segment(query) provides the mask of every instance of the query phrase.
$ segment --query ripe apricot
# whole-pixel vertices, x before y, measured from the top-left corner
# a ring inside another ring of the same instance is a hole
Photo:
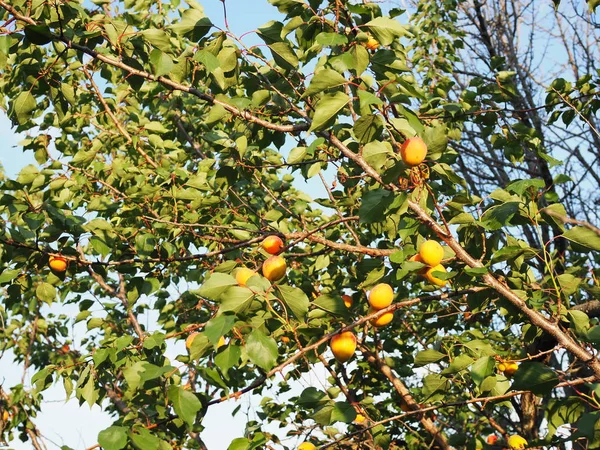
[[[235,277],[238,284],[238,285],[242,286],[246,286],[246,281],[247,283],[248,279],[257,274],[254,271],[245,267],[240,267],[242,268],[237,269],[235,273]]]
[[[274,235],[270,235],[263,240],[262,245],[263,249],[270,254],[274,255],[280,252],[284,247],[284,243],[282,239],[278,236]]]
[[[379,42],[373,37],[369,37],[367,41],[364,45],[366,49],[371,50],[376,50],[379,46]]]
[[[362,414],[358,413],[355,418],[354,422],[358,424],[362,424],[366,419]]]
[[[510,361],[502,364],[500,365],[504,365],[504,369],[501,369],[505,376],[508,378],[512,377],[517,370],[518,370],[518,365],[516,362]]]
[[[9,412],[6,410],[5,409],[2,413],[2,421],[7,422],[9,420],[10,416]]]
[[[351,296],[344,294],[346,295],[342,295],[342,298],[346,308],[351,308],[353,304],[353,300]]]
[[[443,265],[439,264],[437,266],[431,267],[424,272],[424,277],[431,283],[441,287],[445,286],[447,284],[447,280],[443,280],[432,275],[434,271],[435,272],[446,272],[446,270]]]
[[[315,445],[309,442],[305,442],[301,444],[300,444],[298,448],[298,450],[314,450],[316,449]]]
[[[406,140],[400,147],[400,151],[401,157],[405,164],[409,166],[416,166],[422,163],[426,157],[427,151],[427,146],[423,140],[419,137],[413,137]]]
[[[65,258],[60,256],[51,256],[49,259],[49,268],[55,272],[65,272],[67,267],[67,262]]]
[[[421,258],[424,263],[430,266],[436,266],[440,264],[443,258],[444,251],[442,247],[438,242],[431,240],[426,240],[421,246],[419,250],[419,254]]]
[[[196,336],[196,335],[200,334],[197,332],[193,332],[195,333],[192,333],[186,338],[185,345],[188,350],[191,348],[192,344],[193,341]]]
[[[278,255],[274,255],[269,258],[263,263],[262,268],[262,273],[269,281],[274,282],[279,280],[285,276],[286,272],[286,263],[284,258]]]
[[[333,353],[337,361],[343,363],[350,359],[353,355],[356,349],[357,342],[354,333],[347,331],[336,335],[331,338],[330,342],[330,346]]]
[[[486,442],[490,445],[494,445],[498,440],[498,436],[497,436],[494,434],[487,436]]]
[[[393,291],[390,285],[385,283],[380,283],[371,289],[368,299],[370,305],[373,309],[378,310],[382,309],[388,306],[392,303],[393,299]]]
[[[388,312],[376,318],[371,319],[370,322],[373,326],[377,327],[381,327],[387,325],[393,320],[394,314],[393,312]],[[370,308],[367,314],[371,314],[377,311],[371,308]]]
[[[425,263],[421,257],[418,253],[410,257],[408,261],[415,262]]]
[[[522,437],[519,435],[513,435],[508,438],[508,444],[511,450],[522,450],[526,448],[528,444],[526,440]]]

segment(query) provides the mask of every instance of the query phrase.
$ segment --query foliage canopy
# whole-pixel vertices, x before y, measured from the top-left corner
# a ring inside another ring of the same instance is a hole
[[[265,393],[256,416],[229,449],[294,448],[306,440],[324,448],[496,448],[515,433],[524,436],[532,447],[599,448],[598,319],[600,229],[569,214],[557,189],[572,179],[560,174],[561,155],[549,152],[539,128],[527,122],[526,111],[512,108],[520,94],[517,74],[501,56],[491,61],[489,76],[473,75],[469,85],[457,90],[452,71],[468,41],[457,17],[465,2],[419,2],[412,13],[371,3],[336,0],[268,0],[285,17],[254,30],[262,44],[250,46],[228,29],[217,29],[197,2],[106,1],[0,0],[0,94],[16,131],[28,133],[22,149],[34,152],[37,163],[2,181],[0,252],[2,315],[0,347],[33,373],[32,386],[1,387],[2,440],[19,436],[41,449],[35,418],[49,385],[63,383],[67,396],[105,407],[114,417],[113,425],[99,434],[98,443],[104,450],[202,448],[202,421],[214,404],[252,393]],[[587,73],[572,82],[556,79],[542,108],[552,121],[588,124],[600,106],[597,73]],[[484,166],[465,171],[462,146],[474,131],[507,166],[539,170],[539,176],[488,181]],[[260,245],[269,234],[282,237],[287,271],[283,280],[270,282],[259,270],[269,255]],[[432,271],[442,288],[421,275],[425,266],[413,257],[428,239],[443,243],[446,272]],[[351,330],[358,338],[356,355],[343,365],[327,350],[332,335]],[[420,136],[429,147],[425,163],[411,168],[403,163],[398,147],[410,137]],[[382,311],[369,311],[366,292],[379,283],[391,284],[396,300]],[[321,386],[302,387],[302,378],[317,365],[330,373]],[[88,330],[81,342],[72,342],[71,327],[82,321]],[[69,263],[65,273],[48,268],[50,257],[62,257]],[[390,325],[374,327],[370,320],[394,311]],[[494,188],[473,193],[473,175]],[[520,361],[514,376],[498,369],[508,361]],[[242,283],[235,274],[243,266],[257,272]],[[555,433],[564,423],[573,426],[570,433]],[[485,440],[490,433],[501,437],[497,445]],[[312,199],[304,187],[323,196]]]

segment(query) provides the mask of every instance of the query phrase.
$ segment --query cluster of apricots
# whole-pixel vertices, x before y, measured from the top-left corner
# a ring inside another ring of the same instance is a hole
[[[262,243],[262,248],[271,255],[262,265],[262,275],[273,283],[281,279],[285,276],[287,268],[285,260],[282,256],[278,255],[285,246],[283,241],[279,236],[271,235],[265,238]],[[256,275],[256,272],[246,267],[242,267],[237,269],[234,273],[237,283],[241,286],[245,286],[247,282],[252,276]]]
[[[330,341],[330,347],[337,361],[344,363],[352,357],[356,349],[357,342],[356,337],[351,331],[345,331],[332,337]],[[368,314],[370,315],[391,305],[394,295],[391,285],[384,283],[380,283],[373,287],[369,293],[368,300],[370,307]],[[375,327],[381,327],[387,325],[393,320],[394,312],[387,312],[371,320],[370,323]],[[342,296],[346,307],[352,307],[352,298],[347,295]]]
[[[275,282],[283,278],[286,274],[287,266],[284,258],[279,254],[285,246],[283,241],[279,236],[273,235],[269,235],[262,241],[261,246],[268,254],[272,255],[262,265],[262,275],[271,282]],[[245,286],[249,279],[257,274],[255,271],[246,267],[240,267],[233,272],[238,286]],[[188,350],[191,348],[193,340],[198,333],[194,332],[188,336],[185,343]],[[222,335],[217,345],[218,348],[225,344],[225,340]]]
[[[514,374],[518,369],[518,365],[516,362],[512,361],[501,361],[498,366],[498,370],[501,372],[508,378],[512,377]]]
[[[522,450],[526,448],[528,444],[524,438],[519,435],[511,435],[508,439],[508,445],[511,450]],[[487,444],[488,444],[493,446],[497,444],[500,439],[497,435],[493,434],[488,436],[486,440]]]
[[[444,253],[443,247],[437,242],[432,240],[428,240],[422,243],[417,254],[408,259],[412,261],[420,262],[428,266],[421,274],[431,283],[441,287],[446,285],[447,281],[439,278],[433,275],[434,272],[440,272],[445,273],[446,269],[441,263]]]

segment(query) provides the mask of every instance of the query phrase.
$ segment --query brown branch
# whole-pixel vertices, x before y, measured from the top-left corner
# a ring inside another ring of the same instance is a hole
[[[416,402],[405,384],[397,377],[393,374],[392,370],[379,356],[379,355],[368,350],[367,346],[361,345],[360,348],[367,361],[381,372],[390,382],[396,391],[411,411],[416,411],[421,409],[420,405]],[[419,420],[423,427],[433,438],[438,446],[442,449],[447,450],[452,450],[446,438],[441,432],[431,419],[421,413]]]
[[[591,230],[595,233],[600,236],[600,229],[594,225],[586,221],[582,221],[568,217],[559,213],[548,208],[544,208],[540,210],[540,211],[557,219],[564,223],[568,223],[570,224],[582,226]]]
[[[120,300],[127,313],[129,320],[140,340],[144,340],[145,336],[136,316],[130,307],[126,294],[125,287],[125,279],[123,274],[119,274],[119,289],[118,291],[107,283],[104,278],[93,270],[91,266],[87,265],[86,269],[89,275],[110,295]],[[80,255],[81,259],[84,259],[83,251],[79,245],[77,249]]]
[[[190,135],[185,128],[182,121],[180,116],[177,114],[175,117],[175,122],[177,127],[183,135],[186,140],[191,146],[193,148],[197,155],[204,159],[206,158],[206,155],[201,151],[201,147]]]
[[[105,111],[111,119],[119,131],[126,139],[129,144],[133,145],[133,140],[131,136],[112,111],[105,100],[100,90],[94,81],[92,76],[84,65],[82,69],[93,89],[99,101],[102,105]],[[158,164],[144,151],[138,143],[135,147],[138,152],[154,169],[158,168]]]

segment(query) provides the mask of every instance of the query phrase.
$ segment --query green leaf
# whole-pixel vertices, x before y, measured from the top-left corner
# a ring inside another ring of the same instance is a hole
[[[177,34],[179,34],[189,38],[193,41],[197,42],[209,32],[212,25],[211,21],[204,14],[201,8],[189,8],[184,11],[181,17],[181,20],[176,21],[169,27]]]
[[[281,299],[287,307],[291,310],[293,314],[298,320],[303,321],[305,318],[308,311],[309,300],[305,293],[301,289],[284,285],[278,285],[275,287],[279,290]]]
[[[550,437],[552,437],[560,426],[564,424],[574,424],[586,410],[585,405],[578,397],[569,397],[562,399],[549,399],[546,411],[546,418],[548,422],[548,428]]]
[[[150,431],[142,427],[137,427],[128,432],[131,440],[135,447],[141,450],[159,450],[160,443],[160,439],[152,434]]]
[[[167,75],[172,71],[174,65],[173,61],[170,56],[158,49],[154,49],[150,54],[150,62],[152,66],[154,75],[158,77],[160,76]]]
[[[278,351],[277,345],[274,339],[266,335],[258,329],[254,329],[248,337],[246,341],[246,349],[249,359],[256,365],[266,371],[267,371],[274,367],[277,361]]]
[[[410,36],[410,34],[397,20],[386,17],[378,17],[363,25],[370,30],[370,31],[380,44],[386,46],[392,44],[398,37],[405,36]]]
[[[446,126],[438,126],[436,127],[426,127],[421,136],[427,147],[427,159],[435,160],[439,159],[446,149],[448,142]]]
[[[476,357],[489,356],[494,356],[496,353],[493,348],[488,342],[481,340],[476,339],[465,343],[465,347]]]
[[[85,399],[89,406],[91,408],[99,398],[99,392],[96,386],[95,381],[93,376],[89,376],[87,383],[81,388],[77,390],[81,397],[81,398]]]
[[[367,163],[377,171],[379,171],[385,164],[387,160],[393,153],[391,145],[387,142],[373,141],[365,145],[363,149],[363,157]]]
[[[229,274],[215,272],[203,282],[202,286],[195,292],[201,296],[213,300],[218,300],[222,293],[231,287],[237,284],[237,282],[233,276]]]
[[[233,286],[226,290],[224,294],[220,297],[222,301],[219,310],[221,312],[231,311],[237,314],[245,312],[251,305],[254,299],[254,294],[248,287]]]
[[[448,379],[437,374],[431,374],[426,376],[423,380],[423,394],[427,400],[432,397],[437,393],[441,392],[445,392],[448,388],[450,384]]]
[[[217,344],[220,338],[228,333],[232,329],[236,319],[233,315],[222,314],[207,322],[204,331],[205,335],[209,338],[209,341],[213,344]]]
[[[194,56],[194,60],[201,63],[205,67],[208,72],[214,72],[220,65],[219,60],[212,53],[207,50],[203,49],[198,51]]]
[[[335,119],[340,112],[348,103],[350,99],[345,93],[337,92],[336,93],[324,95],[315,105],[315,111],[312,123],[309,132],[319,131],[330,125]]]
[[[190,359],[194,361],[197,360],[205,354],[208,350],[212,350],[213,346],[206,335],[204,333],[200,333],[194,337],[191,346],[189,350],[190,352]]]
[[[582,226],[575,226],[570,229],[563,234],[563,237],[582,246],[596,251],[600,251],[600,237],[597,233],[590,229]]]
[[[428,349],[417,353],[414,362],[415,367],[421,367],[441,360],[448,357],[447,355],[432,349]]]
[[[288,164],[295,164],[303,161],[307,154],[307,148],[305,147],[294,147],[290,152],[287,159]]]
[[[34,96],[28,91],[23,91],[15,98],[12,104],[12,112],[16,117],[18,123],[23,124],[30,118],[37,105]]]
[[[569,320],[571,330],[573,330],[577,335],[581,336],[585,336],[590,328],[590,324],[588,315],[582,311],[576,310],[570,310],[566,313]]]
[[[488,230],[492,231],[497,230],[509,224],[511,219],[518,213],[520,204],[519,202],[508,202],[500,205],[493,206],[484,212],[481,218],[482,225]]]
[[[331,416],[330,425],[336,422],[351,423],[355,420],[356,416],[356,411],[354,407],[350,403],[344,402],[336,402],[334,405]]]
[[[241,348],[238,346],[229,344],[223,351],[218,353],[215,357],[215,361],[216,365],[220,368],[223,373],[227,373],[229,369],[238,365],[239,360],[241,356]]]
[[[25,35],[30,42],[36,45],[43,45],[47,44],[52,41],[52,35],[49,28],[44,25],[29,25],[24,28]]]
[[[491,356],[485,356],[478,359],[473,365],[471,369],[471,376],[476,385],[480,386],[486,378],[494,374],[495,368],[495,359]]]
[[[0,284],[3,284],[14,279],[21,273],[21,269],[14,269],[10,270],[4,270],[0,275]]]
[[[167,391],[169,400],[172,404],[176,414],[191,428],[195,422],[197,413],[202,407],[200,400],[191,392],[182,388],[181,386],[172,385],[169,386]]]
[[[108,428],[101,431],[98,435],[98,442],[101,447],[105,450],[120,450],[126,446],[128,440],[127,435],[127,428],[119,426],[112,426]]]
[[[568,273],[564,273],[557,276],[557,278],[563,295],[569,296],[573,294],[578,291],[579,286],[583,280]]]
[[[277,64],[285,69],[289,70],[297,68],[299,63],[298,58],[296,54],[290,45],[286,42],[278,42],[267,45],[271,50],[274,59]]]
[[[528,390],[539,396],[548,395],[559,382],[557,374],[550,367],[538,362],[525,362],[520,364],[519,368],[515,374],[512,386],[512,390]]]
[[[348,43],[347,37],[341,34],[337,33],[319,33],[316,37],[316,42],[324,46],[330,46],[328,47],[343,45]]]
[[[442,371],[442,374],[454,374],[459,372],[465,369],[473,363],[473,359],[466,354],[460,354],[455,358],[451,361],[448,367]]]
[[[347,82],[346,78],[336,71],[328,68],[325,68],[316,73],[312,79],[308,87],[302,96],[303,98],[323,91],[335,87],[345,84]]]
[[[50,304],[55,300],[56,296],[56,291],[55,287],[48,283],[42,281],[36,288],[36,297],[40,300]]]
[[[368,67],[370,59],[368,51],[361,45],[354,45],[349,52],[353,58],[354,62],[354,68],[358,76],[364,73]]]
[[[545,182],[541,179],[533,178],[535,179],[519,180],[514,181],[507,185],[505,189],[510,192],[520,195],[523,195],[528,189],[533,188],[535,192],[545,187]]]
[[[358,212],[360,219],[360,223],[372,223],[381,222],[385,220],[384,212],[393,200],[393,194],[389,191],[382,189],[375,189],[366,193],[363,198]]]
[[[162,50],[164,52],[173,52],[173,47],[170,41],[169,35],[164,29],[156,28],[149,28],[139,32],[144,38],[144,39],[158,49]]]
[[[338,296],[321,295],[315,299],[312,304],[323,310],[333,314],[340,315],[345,315],[348,313],[348,309],[346,307],[342,298]]]

